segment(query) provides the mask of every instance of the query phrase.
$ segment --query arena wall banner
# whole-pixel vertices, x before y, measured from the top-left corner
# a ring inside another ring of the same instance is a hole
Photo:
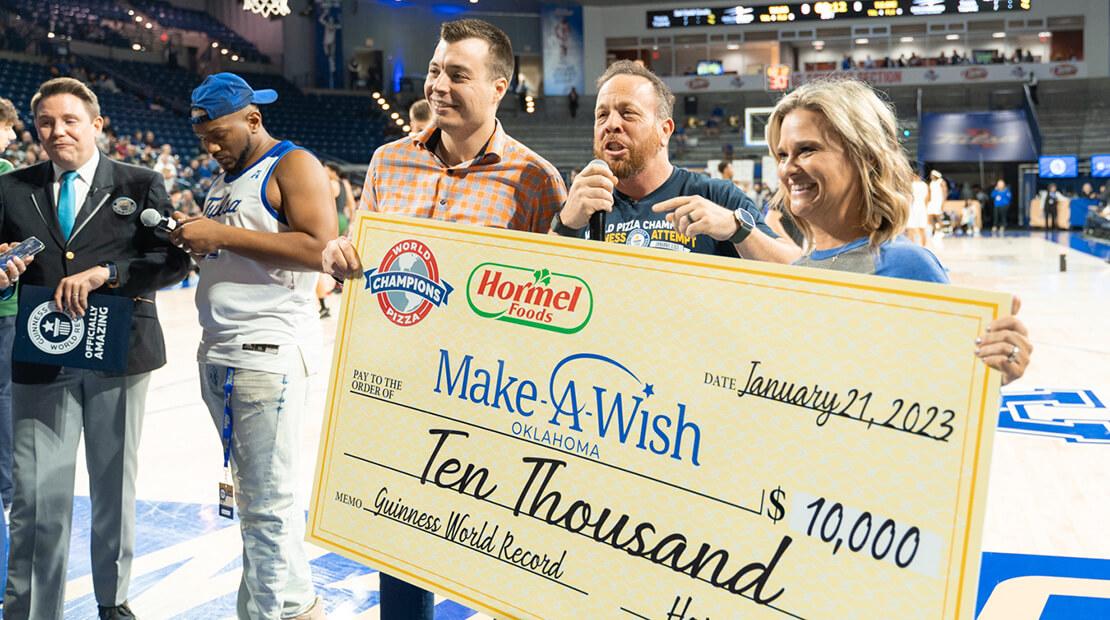
[[[583,16],[581,5],[544,5],[541,10],[541,28],[543,40],[543,88],[545,96],[566,96],[573,86],[581,96],[585,92],[584,69]]]
[[[1007,111],[956,113],[931,113],[923,115],[919,131],[918,156],[919,161],[934,163],[945,162],[1014,162],[1035,161],[1038,156],[1028,119],[1023,111]]]
[[[307,536],[312,542],[502,619],[681,618],[973,618],[982,526],[1000,377],[974,357],[974,338],[1011,308],[1008,294],[647,249],[365,213],[353,225],[366,272],[345,288]]]
[[[862,69],[854,69],[846,71],[803,71],[791,73],[791,88],[816,80],[852,77],[869,83],[881,88],[905,86],[941,86],[977,83],[1025,82],[1030,72],[1035,73],[1039,81],[1047,81],[1083,78],[1087,77],[1087,67],[1084,61],[1069,62],[983,65],[967,65]],[[677,93],[762,91],[765,87],[765,77],[761,75],[724,74],[708,76],[670,76],[662,78],[671,90]]]

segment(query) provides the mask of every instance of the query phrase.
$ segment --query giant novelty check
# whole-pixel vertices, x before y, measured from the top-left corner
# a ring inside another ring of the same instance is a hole
[[[319,456],[309,528],[310,541],[499,618],[670,620],[754,618],[848,619],[972,618],[999,376],[974,357],[974,340],[991,320],[1010,312],[1008,295],[935,285],[392,217],[363,214],[354,226],[365,277],[347,284]]]

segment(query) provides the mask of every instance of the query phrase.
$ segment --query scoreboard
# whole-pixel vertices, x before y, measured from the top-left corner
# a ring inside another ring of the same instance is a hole
[[[1030,10],[1032,0],[824,0],[811,2],[796,2],[751,6],[739,3],[724,7],[694,7],[647,11],[647,26],[651,29],[679,28],[703,26],[725,26],[771,24],[801,21],[832,21],[836,20],[988,13]]]

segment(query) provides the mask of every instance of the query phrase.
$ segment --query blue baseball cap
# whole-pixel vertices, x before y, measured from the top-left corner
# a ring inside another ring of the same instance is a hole
[[[278,96],[275,90],[269,89],[255,90],[241,77],[235,74],[226,72],[209,75],[192,93],[191,102],[192,111],[191,124],[200,124],[235,112],[251,104],[269,104],[277,100]]]

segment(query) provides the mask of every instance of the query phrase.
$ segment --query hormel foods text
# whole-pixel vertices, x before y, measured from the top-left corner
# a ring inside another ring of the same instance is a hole
[[[593,301],[592,292],[585,281],[575,276],[551,272],[546,269],[534,269],[494,263],[482,263],[471,272],[467,287],[468,302],[476,314],[483,317],[565,333],[574,333],[581,330],[591,318]]]

